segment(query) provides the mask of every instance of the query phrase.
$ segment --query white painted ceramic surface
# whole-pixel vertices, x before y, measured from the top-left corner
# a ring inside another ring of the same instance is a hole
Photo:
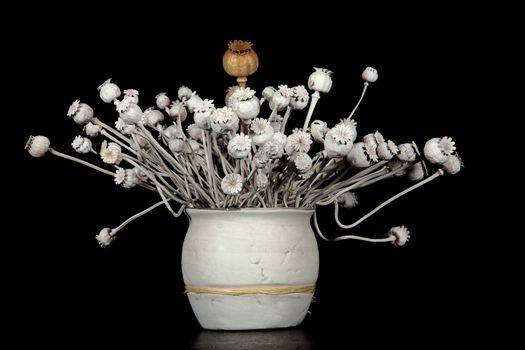
[[[314,211],[301,209],[247,209],[235,210],[187,209],[187,213],[190,218],[190,226],[184,242],[182,254],[182,265],[183,277],[186,285],[198,287],[220,287],[237,288],[242,287],[312,285],[316,283],[319,267],[319,259],[317,243],[309,222]],[[281,295],[252,294],[237,296],[197,293],[188,293],[189,300],[198,320],[203,328],[232,330],[278,328],[295,326],[302,322],[309,307],[313,295],[309,293],[297,293]]]

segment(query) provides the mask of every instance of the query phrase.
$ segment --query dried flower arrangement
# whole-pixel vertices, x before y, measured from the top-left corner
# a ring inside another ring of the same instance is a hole
[[[394,200],[446,173],[455,175],[462,165],[451,137],[432,138],[423,147],[423,158],[414,142],[398,144],[386,139],[378,132],[370,133],[358,140],[354,115],[368,88],[378,77],[377,71],[369,67],[362,72],[364,86],[359,100],[348,116],[332,127],[322,120],[311,120],[322,93],[328,93],[332,87],[331,71],[318,68],[308,77],[308,90],[303,86],[266,87],[259,98],[254,90],[246,86],[246,77],[257,70],[258,60],[249,42],[233,41],[223,60],[226,71],[237,78],[239,85],[228,88],[224,107],[216,107],[214,101],[202,98],[188,87],[181,86],[174,101],[163,92],[156,96],[156,106],[143,110],[139,105],[139,92],[133,89],[123,90],[109,79],[97,88],[103,102],[114,104],[119,115],[113,127],[98,119],[90,106],[77,100],[69,108],[66,114],[83,127],[84,136],[77,136],[72,143],[73,149],[79,154],[93,153],[98,154],[105,165],[112,166],[109,170],[50,148],[50,140],[44,136],[31,136],[25,147],[33,157],[41,157],[48,153],[82,164],[112,177],[116,184],[125,188],[139,187],[159,193],[161,200],[114,228],[104,228],[96,237],[101,246],[108,246],[126,224],[163,204],[177,218],[188,208],[238,209],[243,208],[312,208],[334,204],[334,218],[340,228],[351,229]],[[339,218],[339,207],[351,208],[357,205],[356,191],[383,180],[404,175],[416,183],[384,202],[352,224],[343,224]],[[339,237],[332,240],[357,239],[375,242],[391,242],[399,246],[404,245],[410,237],[406,226],[390,228],[386,238],[369,238],[351,235]],[[288,130],[286,125],[294,112],[308,107],[302,128]],[[432,175],[428,175],[425,159],[439,167]],[[267,116],[261,116],[261,108],[266,101],[271,112]],[[328,240],[320,231],[315,213],[314,225],[321,238]],[[95,149],[93,139],[104,138]]]

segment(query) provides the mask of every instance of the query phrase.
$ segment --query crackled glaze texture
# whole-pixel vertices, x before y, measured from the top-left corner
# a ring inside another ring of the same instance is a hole
[[[318,275],[319,263],[318,249],[315,237],[309,222],[314,211],[299,209],[257,209],[223,210],[187,209],[190,220],[190,226],[184,242],[182,254],[182,268],[185,284],[189,286],[229,288],[309,285],[315,284]],[[208,329],[225,329],[232,330],[293,327],[302,322],[309,307],[313,294],[307,293],[296,293],[279,295],[250,294],[237,296],[199,293],[188,293],[191,305],[202,327]]]

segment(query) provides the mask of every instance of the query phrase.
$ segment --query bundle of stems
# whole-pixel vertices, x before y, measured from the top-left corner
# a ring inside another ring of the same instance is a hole
[[[91,107],[77,100],[69,108],[68,115],[77,123],[84,126],[85,136],[77,136],[71,145],[79,154],[94,153],[100,156],[104,166],[99,166],[53,149],[45,136],[31,137],[26,147],[31,154],[38,157],[48,153],[77,162],[114,178],[115,183],[125,188],[140,187],[159,194],[159,201],[114,229],[104,228],[97,237],[102,245],[107,245],[125,225],[162,204],[177,218],[185,208],[239,209],[246,208],[314,208],[333,204],[335,220],[340,227],[347,229],[354,227],[394,200],[448,172],[456,173],[461,166],[453,141],[448,137],[430,139],[424,146],[425,159],[440,166],[433,175],[428,176],[427,165],[415,143],[396,144],[387,140],[378,132],[367,134],[358,143],[356,125],[353,117],[370,84],[377,79],[377,71],[368,67],[363,73],[364,84],[362,94],[349,116],[330,128],[326,122],[319,120],[310,121],[322,93],[327,93],[331,86],[330,70],[316,68],[307,85],[314,91],[310,94],[302,85],[291,88],[285,85],[265,88],[260,99],[247,87],[233,87],[229,89],[225,107],[216,108],[211,100],[201,99],[195,92],[184,86],[178,90],[178,100],[172,101],[164,92],[156,96],[156,109],[152,107],[143,111],[138,105],[138,90],[125,90],[122,99],[120,88],[109,80],[99,87],[102,101],[115,104],[119,116],[114,128],[98,118]],[[355,192],[382,181],[404,175],[416,183],[381,204],[353,224],[343,224],[339,218],[339,207],[351,208],[358,204]],[[374,241],[389,241],[400,245],[408,239],[408,229],[398,227],[391,230],[388,237]],[[287,130],[287,121],[306,106],[309,106],[302,129]],[[266,100],[270,111],[266,117],[261,116],[261,107]],[[101,136],[100,150],[96,151],[92,141]],[[194,123],[183,126],[192,112]],[[366,239],[348,235],[336,239]],[[315,216],[314,223],[321,237],[327,238],[321,233]]]

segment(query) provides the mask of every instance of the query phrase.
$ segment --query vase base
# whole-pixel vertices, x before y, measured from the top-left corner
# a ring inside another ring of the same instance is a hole
[[[297,293],[282,295],[275,295],[255,294],[234,296],[200,293],[188,293],[188,297],[193,310],[199,322],[204,329],[213,330],[250,330],[294,327],[300,324],[305,317],[311,302],[313,294],[307,293]]]

